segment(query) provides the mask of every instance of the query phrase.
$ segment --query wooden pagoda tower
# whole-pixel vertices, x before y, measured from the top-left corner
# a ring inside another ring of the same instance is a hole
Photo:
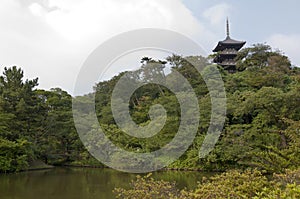
[[[228,17],[226,21],[227,36],[225,40],[221,41],[219,41],[213,52],[217,53],[216,57],[214,58],[213,62],[218,64],[222,66],[224,69],[231,73],[237,72],[236,71],[236,66],[235,57],[236,57],[239,50],[244,46],[246,42],[244,41],[238,41],[230,38],[229,25]]]

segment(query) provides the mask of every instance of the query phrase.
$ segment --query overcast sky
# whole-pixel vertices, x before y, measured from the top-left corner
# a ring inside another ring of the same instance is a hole
[[[140,28],[163,28],[179,32],[191,38],[201,45],[209,54],[218,41],[225,39],[225,24],[226,16],[230,18],[231,34],[232,38],[247,41],[247,46],[257,43],[266,43],[281,50],[290,57],[293,64],[300,65],[300,56],[296,56],[300,50],[300,33],[299,16],[300,0],[267,0],[261,1],[257,0],[247,1],[226,0],[222,1],[212,0],[1,0],[0,9],[0,61],[1,71],[5,66],[9,67],[16,65],[22,68],[29,79],[39,77],[40,88],[47,89],[59,87],[73,94],[74,85],[78,73],[83,63],[91,52],[104,41],[123,32]]]

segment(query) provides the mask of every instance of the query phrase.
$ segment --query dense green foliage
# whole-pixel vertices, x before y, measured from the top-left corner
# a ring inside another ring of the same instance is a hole
[[[149,199],[153,198],[164,199],[168,198],[175,199],[217,199],[230,198],[241,199],[245,198],[260,199],[275,199],[279,198],[284,199],[292,199],[300,197],[300,170],[291,171],[289,170],[282,174],[274,174],[272,180],[268,180],[267,177],[257,170],[247,170],[243,172],[236,170],[232,170],[221,174],[218,174],[210,178],[203,178],[195,189],[191,190],[184,189],[182,190],[177,189],[175,183],[154,180],[150,174],[144,177],[138,176],[136,180],[132,181],[130,189],[116,188],[114,192],[117,198],[128,199]]]
[[[300,103],[300,70],[292,67],[288,58],[278,51],[272,51],[270,46],[260,44],[240,50],[237,60],[238,73],[231,74],[221,68],[220,69],[225,84],[227,99],[227,111],[225,127],[214,150],[206,157],[199,160],[198,153],[208,128],[211,114],[211,97],[207,90],[205,82],[192,64],[204,68],[203,72],[209,71],[208,61],[202,57],[182,57],[175,55],[168,57],[165,62],[144,58],[141,69],[130,73],[130,78],[136,81],[145,81],[153,79],[157,73],[172,79],[173,71],[178,71],[189,81],[198,96],[200,112],[200,124],[196,138],[186,153],[170,166],[172,168],[181,169],[185,168],[205,170],[218,170],[223,171],[228,169],[239,168],[256,167],[267,172],[280,172],[287,168],[294,168],[300,165],[299,147],[300,139],[299,135]],[[151,84],[143,86],[132,95],[129,105],[129,110],[134,121],[142,126],[148,124],[150,119],[148,113],[150,105],[161,104],[167,110],[168,118],[166,124],[159,134],[149,139],[138,139],[124,134],[116,125],[112,115],[110,97],[116,84],[125,73],[121,73],[110,80],[98,83],[95,88],[96,92],[96,112],[101,125],[106,129],[106,133],[118,146],[129,150],[143,152],[153,151],[168,143],[177,132],[180,119],[180,111],[177,100],[173,93],[166,88]],[[167,63],[173,70],[168,74],[164,74],[163,69]]]
[[[50,164],[57,164],[66,163],[82,159],[79,153],[87,153],[84,149],[78,137],[73,123],[72,112],[72,98],[68,93],[57,88],[47,91],[35,89],[38,84],[38,79],[30,80],[23,80],[23,71],[19,68],[13,67],[11,68],[4,68],[3,76],[0,77],[0,172],[7,172],[23,170],[27,168],[33,162],[38,159]]]
[[[210,123],[211,109],[211,97],[204,80],[192,64],[204,69],[202,73],[209,73],[211,67],[208,60],[200,56],[182,57],[174,54],[163,61],[157,61],[146,57],[142,59],[140,69],[126,74],[133,81],[140,81],[147,82],[158,77],[167,77],[176,84],[178,80],[174,74],[178,72],[188,80],[198,97],[200,112],[200,122],[196,138],[184,155],[168,167],[179,169],[215,170],[242,169],[252,167],[257,168],[264,172],[281,172],[287,169],[295,169],[300,163],[300,74],[299,68],[293,68],[288,58],[280,52],[274,51],[269,46],[260,44],[241,50],[237,58],[238,73],[231,74],[219,67],[224,82],[227,98],[227,110],[225,126],[218,142],[214,149],[207,157],[199,159],[198,154]],[[72,116],[72,97],[66,92],[58,88],[48,91],[37,89],[38,79],[28,80],[23,80],[23,72],[19,67],[5,68],[0,80],[0,172],[16,171],[26,169],[31,162],[38,159],[50,164],[100,165],[84,148],[76,132]],[[169,143],[177,132],[181,116],[179,103],[175,95],[168,88],[155,84],[146,84],[135,91],[131,97],[128,107],[132,118],[139,125],[144,126],[150,123],[149,109],[153,104],[161,104],[167,112],[167,119],[165,125],[158,134],[148,139],[139,139],[128,135],[118,128],[112,115],[111,106],[111,96],[116,84],[125,73],[121,73],[107,81],[102,81],[95,85],[95,103],[96,113],[100,124],[108,138],[118,146],[130,151],[141,152],[147,152],[154,151]],[[93,129],[85,125],[83,120],[82,128],[86,128],[88,139],[97,141],[93,137]],[[89,102],[92,95],[75,97],[76,102],[83,103]],[[92,109],[83,110],[87,117],[93,117]],[[171,71],[166,74],[164,68],[171,65]]]

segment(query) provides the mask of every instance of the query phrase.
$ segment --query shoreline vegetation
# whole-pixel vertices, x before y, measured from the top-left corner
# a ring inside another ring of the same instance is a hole
[[[170,182],[162,180],[155,180],[151,177],[151,173],[142,177],[137,175],[136,180],[131,181],[131,186],[129,189],[119,188],[115,188],[113,192],[118,199],[136,199],[138,198],[149,199],[155,198],[160,199],[201,199],[205,198],[214,199],[232,198],[239,199],[245,198],[258,199],[295,199],[300,198],[300,169],[292,171],[293,170],[287,170],[281,174],[274,174],[269,179],[259,171],[255,169],[252,170],[248,169],[244,171],[230,170],[213,176],[208,178],[204,177],[200,181],[195,189],[178,189],[176,186],[176,182]]]
[[[141,59],[141,69],[127,73],[133,83],[141,81],[146,82],[158,76],[166,76],[170,81],[177,82],[172,71],[180,72],[194,90],[199,102],[200,116],[199,126],[195,139],[188,149],[181,157],[165,169],[169,170],[216,171],[224,172],[216,177],[221,183],[224,176],[231,180],[248,179],[255,179],[262,180],[262,184],[266,185],[266,191],[261,185],[245,184],[246,188],[253,191],[253,186],[261,187],[257,191],[263,195],[255,196],[252,191],[249,197],[268,198],[266,193],[280,198],[288,198],[279,194],[286,194],[292,198],[299,193],[299,180],[270,187],[269,184],[278,183],[271,181],[265,181],[266,175],[283,175],[287,178],[291,177],[290,172],[299,177],[300,152],[300,68],[292,66],[288,58],[282,52],[273,50],[270,46],[263,44],[256,44],[251,47],[242,49],[236,57],[237,67],[237,73],[230,73],[219,66],[211,65],[209,61],[214,55],[207,58],[199,56],[184,57],[177,55],[171,55],[163,61],[145,57]],[[104,166],[88,153],[87,148],[91,148],[93,144],[97,145],[107,144],[95,138],[95,130],[88,125],[88,119],[80,124],[80,128],[85,129],[86,133],[84,138],[91,141],[84,146],[79,138],[73,121],[72,100],[78,105],[88,103],[92,94],[74,97],[58,87],[48,90],[38,89],[38,78],[30,80],[24,80],[24,73],[21,68],[14,66],[6,69],[0,77],[0,173],[18,172],[30,169],[40,169],[66,165],[82,167],[86,166],[103,168]],[[162,105],[168,114],[165,125],[158,134],[148,139],[139,139],[128,135],[118,128],[114,119],[111,109],[111,95],[117,83],[126,72],[122,72],[109,80],[100,82],[94,86],[96,115],[105,135],[117,146],[125,150],[140,153],[153,152],[163,147],[173,139],[180,125],[180,105],[175,95],[167,88],[154,84],[148,84],[141,87],[134,92],[129,101],[128,108],[133,121],[138,125],[145,126],[150,123],[149,111],[151,106],[158,104]],[[192,65],[203,67],[203,73],[209,73],[213,67],[218,67],[224,82],[227,99],[227,110],[225,124],[221,135],[214,149],[206,157],[199,159],[198,154],[210,124],[211,110],[211,97],[204,80]],[[234,182],[219,184],[213,178],[201,184],[193,193],[183,193],[192,198],[191,194],[198,198],[197,189],[203,191],[210,188],[204,186],[212,185],[223,188],[235,186]],[[102,151],[116,166],[125,167],[123,160],[130,158],[121,154]],[[151,188],[151,186],[161,186],[160,182],[153,181],[149,178],[139,178],[136,182],[142,181],[149,191],[157,189],[158,193],[168,188],[161,189]],[[129,193],[137,194],[141,191],[133,181],[132,189],[126,190],[118,189],[117,194],[121,194],[120,198],[129,198],[125,195]],[[92,110],[87,109],[80,110],[88,118],[93,116]],[[163,71],[167,66],[171,67],[168,75]],[[161,182],[165,186],[176,189],[167,182]],[[210,195],[205,198],[222,198],[217,195]],[[161,157],[162,162],[168,161],[168,157]],[[174,196],[181,194],[182,190],[178,190]],[[119,102],[128,104],[121,97]],[[239,195],[231,195],[226,196],[239,198]]]
[[[42,161],[37,160],[32,162],[31,162],[26,170],[23,171],[33,171],[38,170],[51,169],[55,167],[56,166],[46,164]]]

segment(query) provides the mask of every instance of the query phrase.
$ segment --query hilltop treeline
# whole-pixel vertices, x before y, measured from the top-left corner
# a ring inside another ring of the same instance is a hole
[[[280,172],[287,168],[294,168],[300,165],[300,82],[300,70],[296,67],[292,67],[289,59],[280,52],[272,50],[270,46],[260,44],[240,50],[237,60],[237,73],[231,74],[219,67],[226,90],[227,102],[226,121],[220,138],[213,151],[206,158],[199,159],[198,154],[210,123],[211,109],[211,96],[203,79],[192,64],[201,65],[204,72],[212,67],[207,59],[200,56],[184,57],[173,55],[162,61],[145,57],[141,60],[141,69],[129,73],[132,80],[148,82],[157,75],[171,77],[177,71],[186,79],[193,88],[198,98],[200,113],[200,121],[198,131],[194,142],[181,158],[168,167],[179,169],[224,170],[235,168],[243,168],[254,167],[269,172]],[[23,70],[17,67],[5,68],[0,80],[0,172],[23,170],[29,166],[31,162],[38,159],[50,164],[100,165],[85,149],[77,135],[72,116],[72,97],[66,92],[58,88],[48,91],[37,89],[38,80],[23,80]],[[146,84],[135,91],[129,101],[128,108],[133,121],[142,126],[146,126],[150,121],[149,109],[153,104],[161,104],[167,111],[167,116],[166,124],[158,134],[148,139],[140,139],[129,136],[120,130],[116,124],[111,109],[111,95],[117,83],[125,73],[121,73],[107,81],[100,82],[94,86],[96,112],[100,125],[105,131],[106,136],[118,146],[128,151],[141,152],[150,152],[158,149],[170,142],[177,132],[180,124],[180,107],[175,95],[168,88],[155,84]],[[76,101],[83,101],[91,96],[76,97]],[[171,72],[166,74],[164,69],[167,65],[171,66]],[[86,116],[94,114],[85,109]],[[92,133],[86,133],[92,137]],[[123,162],[119,162],[121,168]]]

